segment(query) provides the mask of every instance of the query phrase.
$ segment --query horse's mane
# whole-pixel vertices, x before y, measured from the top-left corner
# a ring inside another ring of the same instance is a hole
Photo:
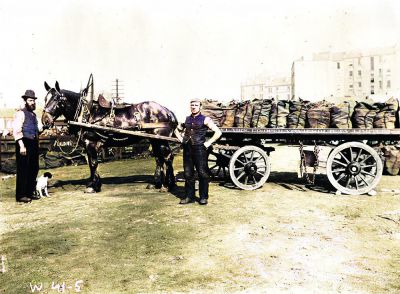
[[[78,93],[68,90],[64,90],[63,88],[62,92],[66,97],[70,97],[77,100],[78,99],[80,98],[80,93]]]

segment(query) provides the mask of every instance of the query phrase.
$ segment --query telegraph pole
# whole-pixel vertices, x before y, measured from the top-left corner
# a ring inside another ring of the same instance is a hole
[[[113,98],[117,104],[122,103],[123,98],[123,86],[121,80],[120,81],[117,77],[114,82],[112,90],[113,92]]]

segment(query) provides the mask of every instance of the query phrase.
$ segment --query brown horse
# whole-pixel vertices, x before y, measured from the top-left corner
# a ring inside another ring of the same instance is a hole
[[[136,104],[113,105],[106,103],[103,97],[99,97],[99,101],[93,101],[89,111],[88,123],[102,126],[106,126],[129,130],[134,130],[145,129],[148,133],[165,136],[171,136],[177,124],[177,120],[173,112],[161,105],[155,102],[144,102]],[[107,147],[124,146],[128,146],[138,142],[141,138],[94,129],[81,129],[75,126],[69,126],[70,133],[79,133],[80,142],[84,144],[87,153],[90,170],[90,177],[86,192],[99,192],[101,189],[101,179],[97,171],[98,161],[97,155],[101,148]],[[45,81],[44,85],[50,97],[46,102],[42,117],[42,123],[45,128],[53,126],[55,120],[62,115],[64,116],[67,121],[73,121],[82,110],[82,93],[78,93],[62,89],[61,90],[57,81],[53,89]],[[172,189],[176,186],[173,168],[173,155],[168,142],[160,140],[150,139],[153,155],[156,160],[156,168],[154,176],[155,181],[154,186],[157,188],[165,188]],[[142,127],[147,125],[152,127],[146,128]],[[85,89],[86,93],[89,89]]]

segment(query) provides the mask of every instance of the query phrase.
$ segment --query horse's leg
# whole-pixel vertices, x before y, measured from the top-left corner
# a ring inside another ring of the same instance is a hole
[[[161,147],[159,142],[157,141],[151,141],[153,155],[155,158],[156,163],[156,167],[154,175],[154,185],[149,184],[146,188],[151,188],[153,187],[157,189],[163,188],[163,184],[165,180],[164,165],[164,160],[160,147]]]
[[[165,163],[166,169],[166,174],[165,183],[168,188],[169,191],[173,190],[176,186],[176,181],[174,173],[173,165],[174,155],[168,143],[167,142],[165,143],[166,149],[166,153],[164,156]]]
[[[91,193],[100,192],[101,188],[101,180],[99,175],[97,172],[98,162],[97,147],[95,142],[90,141],[86,141],[86,150],[88,157],[88,163],[90,170],[90,177],[88,185],[87,183],[86,193]]]

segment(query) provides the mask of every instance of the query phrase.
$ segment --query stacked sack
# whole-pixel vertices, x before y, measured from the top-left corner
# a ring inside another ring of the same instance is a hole
[[[251,102],[253,106],[252,112],[251,127],[258,128],[264,128],[268,127],[270,121],[270,117],[272,105],[273,103],[273,99],[264,99],[260,100],[256,99]]]
[[[301,99],[298,100],[300,101],[290,101],[289,106],[289,113],[287,117],[287,127],[290,128],[305,128],[306,126],[307,114],[308,109],[312,106],[311,105],[308,101],[305,101]]]
[[[381,128],[394,129],[398,124],[398,112],[399,104],[398,100],[392,97],[384,103],[377,103],[371,104],[364,102],[359,102],[352,108],[351,104],[345,101],[338,104],[333,104],[326,101],[322,101],[314,103],[302,100],[294,101],[267,99],[258,99],[242,101],[238,102],[233,100],[227,104],[224,104],[215,100],[203,100],[202,113],[211,118],[220,127],[264,128],[361,128],[369,129],[372,128]]]
[[[307,112],[307,124],[306,126],[310,128],[321,128],[325,129],[330,127],[330,109],[333,105],[325,101],[318,102],[311,105]]]

